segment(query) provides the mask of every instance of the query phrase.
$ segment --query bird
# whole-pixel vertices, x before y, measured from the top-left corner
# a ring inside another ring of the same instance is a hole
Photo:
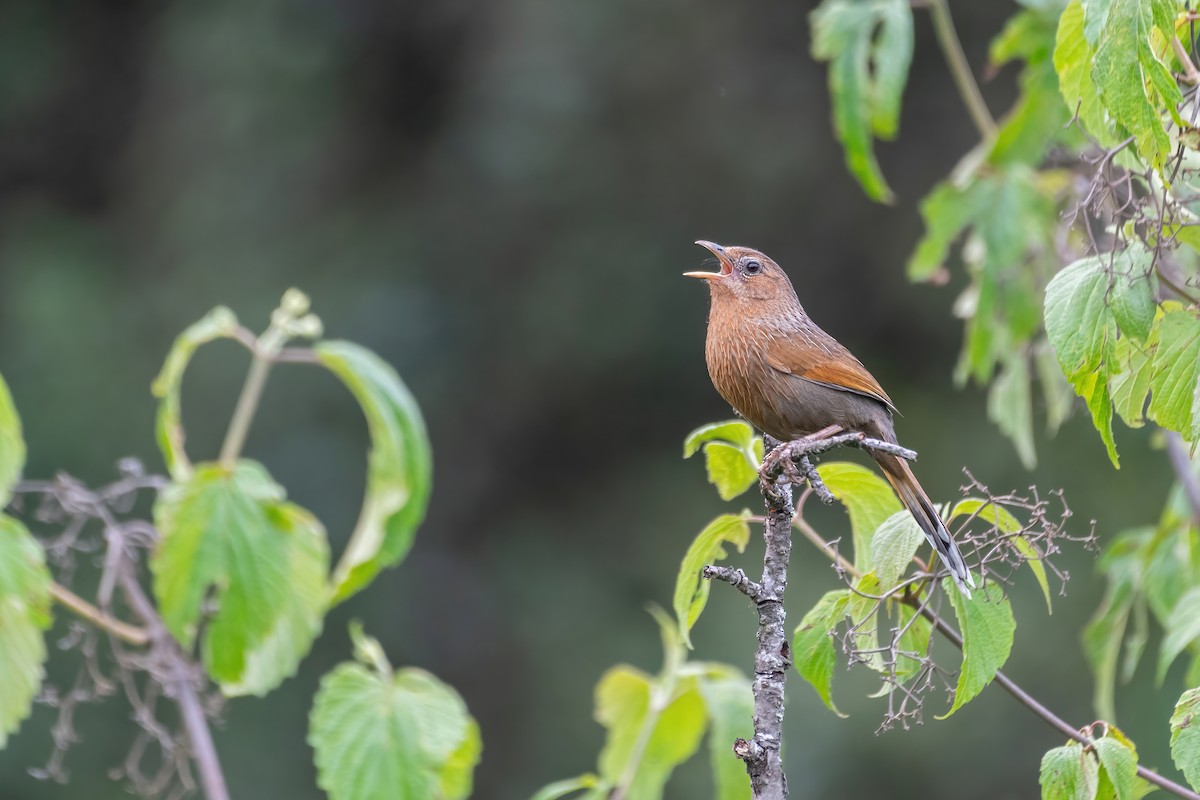
[[[786,442],[823,432],[832,427],[896,444],[892,401],[868,369],[839,342],[813,322],[800,303],[789,277],[775,261],[753,248],[738,246],[725,247],[702,239],[695,243],[710,251],[720,264],[717,272],[687,272],[683,275],[707,281],[711,297],[705,352],[708,371],[715,388],[740,416],[771,437]],[[905,459],[877,450],[868,450],[897,495],[943,561],[958,589],[968,597],[975,583],[954,540]]]

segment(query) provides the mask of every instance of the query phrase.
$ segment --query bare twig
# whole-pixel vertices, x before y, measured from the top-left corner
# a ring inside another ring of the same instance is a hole
[[[1178,433],[1171,431],[1166,431],[1166,448],[1170,461],[1191,508],[1194,521],[1200,522],[1200,479],[1193,467],[1184,442],[1182,438]]]
[[[91,623],[111,633],[127,643],[137,646],[144,646],[151,640],[147,631],[110,616],[57,582],[52,582],[51,587],[51,596],[57,602]]]
[[[996,134],[997,126],[987,107],[961,45],[950,14],[947,0],[931,0],[928,4],[938,41],[960,94],[977,129],[984,139],[989,139]]]

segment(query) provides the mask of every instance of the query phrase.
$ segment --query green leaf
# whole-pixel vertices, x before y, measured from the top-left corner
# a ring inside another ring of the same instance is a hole
[[[410,668],[393,672],[387,664],[343,663],[324,676],[316,696],[310,720],[308,741],[315,751],[319,785],[334,800],[425,800],[436,797],[451,799],[465,797],[470,793],[471,774],[480,754],[478,727],[455,691],[427,672]]]
[[[633,778],[625,796],[632,800],[644,800],[661,796],[662,789],[674,768],[695,753],[705,730],[706,712],[696,678],[679,680],[669,693],[640,671],[626,665],[618,665],[604,674],[596,690],[596,718],[609,732],[599,760],[601,778],[614,785],[625,777],[627,770],[633,770]],[[639,756],[637,750],[641,740],[646,743]]]
[[[1110,381],[1114,410],[1128,426],[1135,428],[1142,427],[1146,422],[1145,411],[1155,368],[1154,354],[1158,347],[1158,329],[1153,327],[1150,337],[1144,345],[1136,344],[1132,338],[1124,337],[1117,341],[1116,356],[1122,370],[1112,376]]]
[[[1112,736],[1106,736],[1095,741],[1093,746],[1105,774],[1111,782],[1117,800],[1134,800],[1137,789],[1137,761],[1135,752]]]
[[[1062,270],[1047,284],[1045,296],[1045,326],[1048,339],[1055,350],[1062,370],[1079,395],[1085,399],[1114,466],[1119,466],[1111,425],[1112,401],[1108,386],[1108,376],[1115,371],[1116,324],[1107,302],[1110,281],[1108,272],[1098,257],[1088,257],[1075,262]]]
[[[1134,136],[1139,155],[1161,173],[1170,147],[1170,140],[1162,118],[1165,111],[1177,117],[1176,107],[1183,98],[1169,68],[1157,55],[1151,40],[1156,26],[1164,36],[1174,37],[1175,3],[1171,0],[1111,0],[1107,17],[1097,39],[1092,78],[1099,90],[1105,106],[1114,119]]]
[[[754,702],[751,683],[737,670],[722,664],[712,664],[701,674],[699,686],[709,719],[708,743],[712,765],[716,800],[751,800],[751,788],[744,764],[730,752],[732,744],[736,738],[752,739]]]
[[[1200,720],[1200,688],[1191,688],[1183,693],[1175,706],[1170,720],[1171,736],[1170,745],[1172,757],[1176,766],[1184,775],[1190,785],[1194,787],[1200,786],[1200,728],[1197,724]]]
[[[25,462],[26,449],[20,420],[8,388],[2,376],[0,376],[0,510],[6,505],[11,496],[11,490],[19,478]]]
[[[1088,755],[1077,742],[1053,749],[1044,754],[1041,764],[1040,782],[1043,800],[1092,800],[1096,797],[1099,780],[1099,768],[1097,762]]]
[[[1036,467],[1036,456],[1033,437],[1031,381],[1026,356],[1019,352],[1013,352],[1005,359],[1003,367],[992,383],[988,398],[987,415],[1013,443],[1020,459],[1027,470]]]
[[[46,650],[43,633],[51,624],[51,577],[45,565],[42,548],[25,527],[16,519],[0,514],[0,675],[4,676],[0,686],[0,749],[5,746],[8,738],[28,715],[43,679]]]
[[[1161,684],[1171,664],[1185,648],[1200,637],[1200,587],[1194,587],[1185,593],[1178,601],[1164,625],[1164,633],[1157,673],[1157,680]]]
[[[1021,93],[1015,105],[1001,120],[989,157],[990,163],[998,165],[1023,164],[1036,167],[1042,163],[1050,145],[1056,140],[1064,137],[1064,127],[1071,116],[1059,97],[1059,80],[1050,56],[1055,40],[1055,29],[1045,13],[1024,10],[1013,16],[999,36],[992,42],[991,57],[993,65],[998,66],[1015,57],[1022,57],[1027,63],[1020,76]]]
[[[1099,569],[1109,578],[1106,593],[1101,605],[1083,632],[1084,651],[1096,677],[1094,703],[1099,716],[1108,720],[1115,720],[1114,690],[1121,647],[1143,569],[1143,548],[1153,534],[1153,528],[1140,528],[1122,533],[1109,547],[1100,561]]]
[[[864,572],[871,569],[871,543],[875,530],[888,518],[902,507],[888,483],[873,471],[853,463],[843,462],[831,462],[818,466],[818,474],[834,496],[844,505],[850,518],[853,541],[855,566]]]
[[[543,787],[530,800],[560,800],[564,797],[575,792],[599,787],[599,780],[596,775],[588,773],[578,777],[555,782]]]
[[[911,564],[913,556],[925,537],[912,515],[905,509],[891,515],[877,528],[872,539],[871,547],[873,567],[878,577],[881,591],[886,592],[895,586]]]
[[[726,544],[732,544],[742,553],[750,538],[750,530],[747,520],[748,512],[740,515],[722,515],[710,522],[695,538],[686,553],[677,576],[673,604],[680,632],[686,645],[691,648],[690,631],[706,605],[710,589],[710,581],[701,579],[700,572],[704,566],[712,564],[726,557]]]
[[[1071,0],[1060,18],[1054,54],[1054,63],[1059,79],[1059,87],[1064,101],[1070,112],[1077,113],[1077,118],[1089,134],[1107,148],[1115,143],[1098,90],[1092,79],[1093,50],[1084,34],[1085,12],[1081,0]]]
[[[974,516],[992,523],[1002,533],[1011,535],[1009,541],[1025,560],[1042,590],[1048,611],[1052,613],[1052,603],[1051,594],[1042,554],[1036,548],[1021,532],[1023,527],[1020,522],[1005,508],[989,501],[976,498],[970,498],[957,502],[946,524],[961,516]]]
[[[892,194],[881,173],[875,158],[872,141],[873,135],[886,139],[894,137],[897,130],[901,97],[912,55],[913,41],[911,8],[905,0],[875,0],[865,3],[848,0],[825,0],[811,15],[813,35],[812,54],[817,60],[830,62],[829,75],[835,130],[844,148],[847,167],[872,199],[891,203]]]
[[[151,389],[154,396],[160,399],[157,415],[156,436],[166,467],[175,481],[187,480],[191,473],[191,465],[184,448],[185,436],[181,416],[180,389],[184,373],[195,351],[202,345],[219,338],[232,337],[238,326],[237,318],[229,308],[218,306],[182,332],[176,339]]]
[[[698,451],[703,444],[712,441],[719,441],[728,443],[742,449],[750,450],[755,437],[753,429],[749,424],[739,420],[732,420],[723,422],[713,423],[702,426],[689,433],[684,442],[684,459],[689,458]]]
[[[744,450],[726,443],[713,441],[704,445],[708,481],[717,488],[718,494],[723,500],[731,500],[742,494],[758,481],[758,464],[751,460],[752,456]]]
[[[349,342],[327,341],[314,346],[318,359],[342,381],[356,398],[366,417],[371,443],[365,496],[358,521],[332,578],[332,603],[339,603],[369,584],[381,570],[399,564],[411,548],[417,527],[424,519],[431,489],[432,473],[431,450],[420,409],[408,389],[392,367],[369,350]]]
[[[920,210],[925,226],[925,233],[910,259],[907,269],[910,280],[917,282],[931,280],[941,271],[954,241],[987,204],[986,186],[978,181],[964,188],[945,182],[937,185],[920,203]]]
[[[1046,340],[1037,344],[1034,349],[1034,362],[1046,407],[1047,429],[1053,435],[1070,414],[1074,393],[1061,372],[1053,349]]]
[[[1155,421],[1161,426],[1180,433],[1187,440],[1194,441],[1200,438],[1200,416],[1194,412],[1200,392],[1200,319],[1193,312],[1180,308],[1171,308],[1157,325],[1159,344],[1152,375],[1149,412]]]
[[[227,695],[265,694],[293,673],[321,628],[326,602],[324,587],[328,566],[328,551],[323,528],[309,512],[283,500],[283,492],[257,463],[243,461],[231,472],[213,463],[197,465],[191,479],[165,488],[155,506],[154,517],[161,537],[151,558],[154,589],[166,626],[187,650],[192,647],[200,625],[206,597],[211,591],[219,605],[206,627],[202,647],[206,669]]]
[[[964,641],[962,661],[952,707],[940,719],[948,717],[980,693],[991,681],[1007,659],[1012,647],[1016,625],[1009,602],[1003,591],[996,583],[990,582],[977,591],[968,599],[955,589],[950,579],[946,577],[943,581],[943,588],[954,610]]]
[[[849,590],[828,591],[804,617],[795,630],[793,638],[793,656],[795,667],[800,674],[817,692],[827,707],[839,716],[845,717],[832,702],[832,676],[837,657],[830,633],[844,617],[850,597]]]
[[[1131,336],[1143,344],[1148,339],[1155,318],[1157,281],[1153,268],[1153,254],[1140,244],[1133,244],[1112,256],[1112,280],[1109,300],[1114,318],[1122,334]]]

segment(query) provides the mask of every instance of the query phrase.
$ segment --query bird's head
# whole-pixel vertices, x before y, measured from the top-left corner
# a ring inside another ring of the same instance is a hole
[[[786,273],[768,256],[751,248],[739,246],[724,247],[709,241],[700,240],[695,243],[710,251],[717,259],[720,270],[716,272],[685,272],[685,276],[703,279],[709,283],[714,303],[728,301],[759,304],[768,303],[797,303],[794,290]]]

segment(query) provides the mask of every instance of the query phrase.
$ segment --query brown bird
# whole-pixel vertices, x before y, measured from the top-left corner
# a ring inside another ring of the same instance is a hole
[[[706,360],[712,382],[723,398],[744,418],[771,437],[787,442],[836,426],[893,444],[897,443],[892,418],[895,408],[885,391],[856,357],[808,318],[786,273],[765,254],[747,247],[724,247],[708,241],[695,242],[714,253],[720,264],[719,272],[689,272],[683,274],[707,280],[712,294],[706,345]],[[900,499],[943,560],[960,590],[969,597],[975,584],[954,541],[905,460],[883,452],[869,451]]]

